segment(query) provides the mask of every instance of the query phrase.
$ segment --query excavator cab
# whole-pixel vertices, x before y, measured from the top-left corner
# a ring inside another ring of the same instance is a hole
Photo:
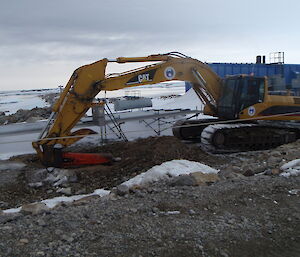
[[[221,119],[235,119],[239,118],[240,112],[246,108],[255,104],[263,102],[264,98],[265,88],[265,77],[258,77],[243,75],[239,75],[237,76],[233,76],[227,77],[224,81],[222,92],[221,96],[218,102],[218,114]]]

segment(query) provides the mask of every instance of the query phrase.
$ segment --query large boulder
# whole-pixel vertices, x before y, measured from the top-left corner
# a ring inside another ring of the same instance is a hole
[[[40,120],[43,120],[44,118],[40,116],[31,116],[33,117],[29,117],[26,121],[28,123],[32,123],[36,122]]]
[[[216,182],[220,180],[218,174],[212,173],[194,172],[186,175],[182,175],[175,177],[171,180],[170,185],[175,186],[202,186],[209,185]]]
[[[50,209],[46,204],[41,202],[36,202],[38,203],[33,203],[22,205],[21,209],[21,213],[28,214],[38,214],[43,213],[49,210]]]
[[[196,185],[209,185],[216,182],[220,180],[218,174],[212,173],[205,173],[199,172],[195,172],[190,174],[195,180],[196,181]]]
[[[47,170],[45,169],[40,169],[38,170],[30,170],[26,171],[25,175],[27,183],[33,183],[42,182],[47,178],[48,174]]]

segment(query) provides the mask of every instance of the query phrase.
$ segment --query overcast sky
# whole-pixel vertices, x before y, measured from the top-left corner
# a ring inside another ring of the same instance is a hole
[[[151,54],[178,51],[202,61],[213,62],[255,62],[255,55],[267,55],[267,61],[270,52],[285,51],[285,63],[300,63],[300,21],[299,16],[300,0],[190,0],[150,0],[146,1],[138,0],[17,0],[0,0],[0,90],[43,88],[48,88],[65,85],[74,69],[85,64],[104,58],[113,58],[121,56],[145,56]],[[113,71],[118,71],[118,67],[113,67]]]

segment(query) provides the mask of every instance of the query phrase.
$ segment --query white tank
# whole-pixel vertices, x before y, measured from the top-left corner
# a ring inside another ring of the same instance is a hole
[[[115,111],[119,111],[131,109],[148,107],[152,107],[152,100],[149,98],[138,98],[136,99],[116,100],[114,103],[114,107]]]

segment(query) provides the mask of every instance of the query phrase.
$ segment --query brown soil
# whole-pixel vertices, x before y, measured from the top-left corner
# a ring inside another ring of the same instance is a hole
[[[174,186],[168,181],[161,181],[142,188],[135,189],[125,196],[111,195],[72,205],[64,204],[40,215],[28,215],[18,214],[10,216],[2,215],[2,223],[0,227],[0,256],[7,256],[205,256],[278,256],[283,257],[300,256],[299,213],[299,176],[287,178],[276,175],[266,176],[262,175],[246,177],[239,174],[238,177],[228,177],[209,186]],[[73,147],[68,150],[83,152],[101,152],[110,153],[115,157],[121,157],[121,161],[106,165],[77,168],[73,169],[80,178],[78,183],[70,184],[74,192],[84,189],[88,193],[98,188],[111,188],[132,177],[158,164],[175,159],[187,159],[201,162],[220,169],[222,174],[226,176],[226,168],[233,169],[240,167],[249,168],[254,161],[256,165],[265,162],[270,162],[271,167],[278,167],[273,162],[281,162],[283,158],[291,160],[299,156],[299,142],[278,148],[272,152],[265,151],[221,156],[207,154],[194,145],[187,145],[172,137],[142,139],[132,142],[121,142],[95,148]],[[27,166],[19,170],[4,171],[6,176],[10,173],[12,178],[19,176],[10,183],[0,177],[0,208],[16,207],[22,204],[56,196],[55,188],[44,186],[38,189],[29,188],[24,175],[29,170],[43,168],[34,154],[12,157],[11,160],[25,162]],[[247,163],[242,166],[237,160]],[[3,201],[10,205],[4,207]]]
[[[116,157],[120,157],[121,161],[115,162],[110,165],[102,165],[83,167],[73,169],[79,177],[79,182],[71,184],[74,194],[79,190],[83,190],[88,194],[99,188],[109,189],[118,185],[128,179],[148,170],[152,167],[161,163],[175,159],[184,159],[194,161],[198,161],[214,167],[226,163],[223,157],[210,155],[204,152],[198,146],[185,144],[174,137],[149,137],[151,138],[141,139],[131,142],[119,142],[103,146],[90,148],[82,147],[70,147],[70,151],[82,152],[109,153]],[[36,155],[29,154],[12,157],[10,160],[24,162],[27,166],[20,171],[19,180],[15,183],[0,188],[0,200],[9,204],[9,207],[16,207],[22,204],[52,197],[61,196],[50,187],[44,186],[40,188],[36,189],[31,188],[27,186],[25,175],[26,170],[43,168]]]

